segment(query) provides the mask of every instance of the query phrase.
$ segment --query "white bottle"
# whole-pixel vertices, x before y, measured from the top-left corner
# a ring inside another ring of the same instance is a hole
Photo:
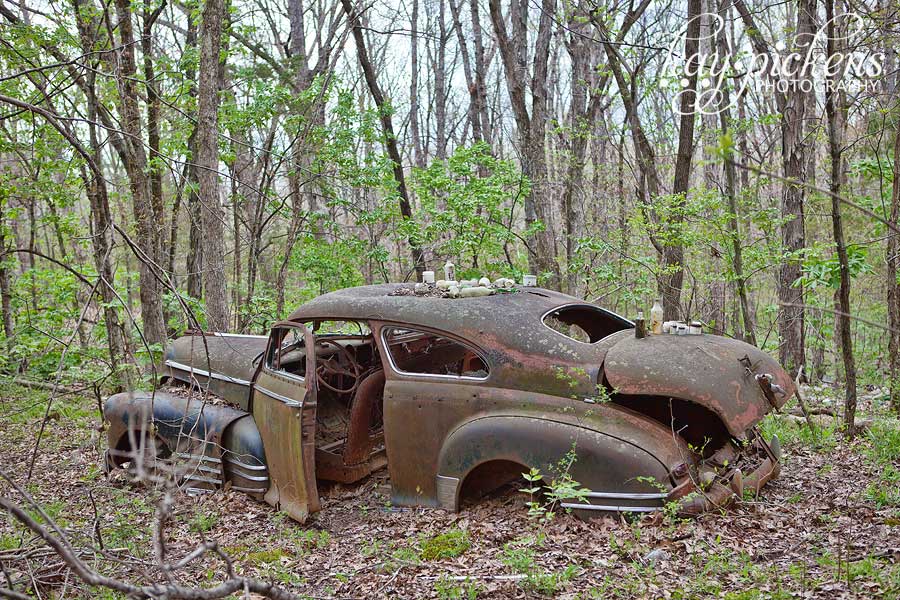
[[[652,334],[657,335],[663,333],[663,309],[659,300],[656,300],[650,311],[650,325],[649,329]]]
[[[455,272],[455,266],[451,261],[447,261],[444,266],[445,280],[450,281],[456,281]]]

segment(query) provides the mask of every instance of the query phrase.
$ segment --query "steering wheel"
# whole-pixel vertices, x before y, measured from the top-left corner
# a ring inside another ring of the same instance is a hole
[[[352,370],[345,368],[340,364],[340,360],[333,358],[319,360],[317,357],[316,373],[318,382],[325,387],[339,394],[345,394],[353,392],[359,384],[362,370],[355,358],[349,350],[337,341],[326,338],[316,340],[317,345],[325,346],[330,345],[338,350],[338,354],[344,357]],[[327,375],[340,375],[349,378],[353,381],[349,388],[343,389],[331,385],[327,380]]]

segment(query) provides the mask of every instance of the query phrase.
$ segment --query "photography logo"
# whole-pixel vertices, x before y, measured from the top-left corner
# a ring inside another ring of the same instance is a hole
[[[779,41],[766,52],[755,52],[749,46],[719,53],[717,41],[725,25],[725,20],[713,12],[694,17],[701,20],[700,51],[691,56],[683,56],[688,24],[669,45],[661,73],[660,83],[662,87],[677,88],[671,104],[677,114],[716,114],[736,105],[739,97],[752,91],[762,95],[800,91],[806,93],[819,93],[832,90],[850,93],[878,92],[881,84],[879,77],[884,74],[884,54],[866,47],[864,21],[857,13],[848,13],[834,18],[836,48],[840,49],[829,56],[826,50],[828,39],[828,22],[818,24],[815,34],[796,35],[786,41]],[[688,89],[689,79],[695,73],[697,77],[696,94]],[[681,102],[686,94],[688,112],[683,112]]]

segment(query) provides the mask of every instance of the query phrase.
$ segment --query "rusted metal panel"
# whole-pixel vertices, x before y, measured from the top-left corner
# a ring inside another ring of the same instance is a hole
[[[264,446],[267,450],[266,454],[271,484],[265,495],[265,501],[275,507],[285,512],[297,521],[304,522],[309,513],[309,491],[303,466],[302,403],[291,400],[285,397],[273,397],[277,392],[270,391],[268,387],[278,387],[263,374],[260,378],[260,385],[256,388],[253,406],[253,417],[260,428]]]
[[[143,446],[155,439],[160,445],[169,468],[185,489],[199,490],[220,488],[229,478],[229,473],[223,470],[223,462],[235,453],[229,451],[229,431],[233,424],[247,417],[246,413],[226,406],[207,404],[199,393],[188,395],[177,395],[159,390],[154,394],[143,392],[117,394],[107,400],[104,413],[108,428],[107,435],[109,446],[107,461],[110,466],[119,466],[134,459],[136,452],[141,452]],[[266,480],[260,478],[256,483],[256,488],[268,485]],[[266,475],[264,467],[257,476]]]
[[[163,370],[165,374],[179,381],[205,389],[247,410],[250,391],[250,384],[262,353],[266,349],[267,340],[266,336],[252,336],[195,332],[177,339],[170,344],[166,351],[163,363]]]
[[[773,408],[756,379],[756,375],[769,375],[780,390],[775,399],[775,407],[781,407],[793,393],[794,387],[789,376],[772,357],[756,348],[740,341],[712,335],[694,335],[684,336],[666,335],[650,336],[640,339],[620,333],[616,335],[603,363],[604,374],[610,386],[621,394],[650,395],[664,398],[673,397],[691,401],[712,410],[734,436],[742,437],[748,429],[760,421]]]
[[[315,476],[315,448],[314,444],[316,415],[316,382],[314,353],[307,353],[305,377],[301,379],[270,370],[263,365],[253,386],[252,414],[262,436],[271,484],[265,495],[266,502],[284,511],[297,521],[304,522],[310,513],[319,509],[319,502]],[[306,349],[314,348],[314,338],[306,328],[300,325],[303,330]]]
[[[576,469],[584,485],[610,486],[614,478],[622,490],[629,491],[636,472],[648,476],[662,476],[661,485],[669,485],[668,472],[692,457],[687,445],[664,426],[611,403],[587,403],[580,397],[575,399],[517,390],[506,390],[469,383],[430,380],[414,381],[388,380],[385,391],[385,432],[394,503],[439,506],[438,481],[440,477],[453,477],[463,481],[471,469],[488,460],[513,460],[512,455],[519,456],[519,464],[541,468],[558,463],[575,444],[580,457]],[[638,463],[655,467],[634,469]],[[633,460],[626,460],[613,457],[631,456]]]

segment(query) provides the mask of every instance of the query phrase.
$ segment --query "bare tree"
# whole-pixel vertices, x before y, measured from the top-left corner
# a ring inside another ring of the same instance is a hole
[[[400,209],[402,217],[406,219],[412,219],[412,212],[401,158],[391,116],[390,110],[383,92],[378,84],[377,77],[366,47],[359,15],[354,10],[350,0],[340,0],[350,23],[357,50],[357,56],[370,92],[378,109],[387,151],[389,156],[393,163],[393,172],[399,196]],[[422,252],[418,244],[414,239],[410,238],[408,242],[410,247],[414,268],[419,278],[424,270],[424,264]]]
[[[845,124],[847,109],[843,92],[839,90],[838,84],[844,72],[832,73],[825,92],[826,109],[828,125],[829,154],[831,162],[830,188],[832,203],[832,221],[834,241],[839,265],[839,289],[836,309],[841,351],[845,376],[845,399],[844,422],[847,433],[852,438],[855,432],[855,417],[857,401],[856,384],[856,371],[853,353],[853,341],[851,333],[850,278],[848,254],[844,236],[840,196],[843,186],[845,163],[843,151]],[[835,0],[825,0],[825,5],[827,28],[827,55],[830,59],[844,50],[837,29],[835,15]]]
[[[886,264],[887,262],[886,277],[888,324],[890,328],[888,342],[890,401],[894,411],[900,414],[900,282],[897,277],[900,272],[900,234],[897,229],[900,224],[900,125],[895,125],[893,149],[893,183],[891,199],[889,223],[894,226],[887,232]]]
[[[132,6],[129,0],[115,0],[119,46],[117,52],[118,75],[117,80],[119,110],[123,133],[118,147],[129,179],[138,242],[142,251],[149,260],[140,262],[140,288],[141,312],[145,336],[152,343],[163,343],[166,338],[160,291],[151,263],[162,264],[161,241],[162,205],[154,205],[148,177],[148,161],[144,143],[137,85],[138,80]],[[109,38],[113,38],[114,32],[109,30]]]
[[[798,79],[788,80],[787,92],[776,90],[775,101],[782,118],[781,133],[782,171],[786,181],[783,185],[781,203],[782,216],[786,219],[781,229],[781,240],[786,254],[780,269],[777,289],[779,301],[782,305],[782,314],[777,323],[781,340],[779,359],[794,376],[801,371],[805,361],[803,290],[797,283],[801,275],[801,252],[806,243],[804,211],[805,189],[803,182],[808,162],[809,141],[804,138],[808,101]],[[816,0],[798,0],[796,30],[797,50],[784,69],[785,73],[797,73],[800,59],[814,39],[815,31]],[[743,0],[735,0],[735,5],[743,21],[756,53],[775,60],[753,16]]]
[[[687,0],[687,27],[684,50],[688,68],[687,85],[681,92],[678,144],[674,173],[673,198],[668,217],[662,227],[663,231],[670,233],[662,245],[661,265],[662,272],[659,278],[659,289],[663,299],[664,319],[670,320],[681,316],[681,294],[684,278],[684,249],[680,231],[684,222],[684,210],[690,185],[690,176],[694,145],[694,129],[696,116],[694,108],[699,70],[696,56],[698,52],[701,27],[701,0]]]
[[[530,227],[537,223],[543,228],[534,235],[534,247],[529,249],[528,257],[531,270],[536,273],[548,274],[550,287],[558,287],[560,282],[560,269],[556,260],[557,252],[553,228],[551,196],[547,180],[546,146],[548,66],[555,0],[542,0],[539,14],[529,81],[529,68],[527,58],[529,54],[529,2],[521,0],[511,0],[509,13],[510,29],[508,29],[500,0],[489,0],[489,11],[503,65],[507,89],[516,124],[520,158],[523,173],[531,180],[531,188],[524,200],[526,226]],[[527,101],[529,90],[531,95],[530,111]]]
[[[731,259],[742,322],[741,330],[746,341],[751,344],[756,345],[754,320],[748,296],[746,277],[744,273],[742,238],[740,226],[740,213],[737,200],[737,189],[738,183],[732,148],[727,148],[723,165],[724,183],[724,192],[729,210],[728,225],[731,242]],[[722,133],[732,138],[735,134],[731,112],[731,100],[729,88],[725,85],[720,92],[719,116]],[[724,26],[718,32],[716,38],[717,50],[721,56],[732,56],[728,43],[726,30]],[[724,23],[729,12],[730,0],[722,0],[718,13]]]
[[[205,295],[207,324],[211,330],[226,331],[229,322],[227,305],[223,216],[219,195],[218,170],[218,105],[221,38],[224,9],[224,0],[208,0],[204,5],[199,35],[200,54],[198,90],[197,145],[197,162],[203,236],[203,279]]]

